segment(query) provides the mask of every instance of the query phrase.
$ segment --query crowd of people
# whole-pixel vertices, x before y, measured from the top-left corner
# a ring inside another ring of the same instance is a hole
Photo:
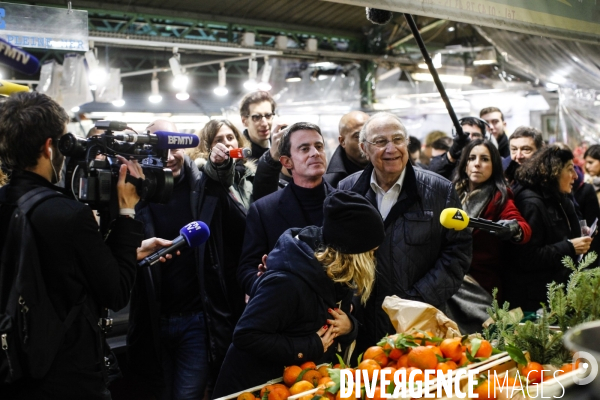
[[[128,367],[150,399],[188,399],[217,398],[257,385],[280,375],[283,366],[308,361],[331,362],[355,342],[355,356],[395,329],[381,306],[387,295],[429,303],[456,319],[467,333],[480,327],[486,316],[469,306],[469,296],[478,296],[485,307],[496,287],[498,300],[535,312],[546,300],[546,284],[566,281],[569,272],[560,262],[565,255],[577,258],[596,248],[590,228],[600,216],[600,145],[590,146],[584,153],[586,175],[574,162],[573,152],[564,144],[545,145],[539,130],[521,126],[508,136],[502,111],[491,106],[460,120],[464,134],[449,138],[442,132],[433,132],[420,144],[395,114],[353,111],[343,116],[339,124],[339,144],[328,161],[321,127],[311,123],[275,123],[276,103],[266,91],[246,94],[239,106],[243,133],[229,120],[213,119],[201,129],[199,148],[170,150],[166,166],[173,172],[174,191],[167,205],[140,201],[133,186],[125,180],[126,170],[136,177],[142,173],[137,163],[122,158],[118,191],[120,212],[104,242],[91,210],[66,193],[43,202],[29,215],[39,250],[40,262],[52,302],[62,319],[83,299],[96,319],[103,308],[120,309],[131,299],[127,344]],[[0,108],[0,161],[10,177],[0,191],[0,246],[10,234],[8,223],[21,196],[39,185],[63,193],[57,186],[64,161],[56,141],[66,132],[67,115],[51,98],[36,93],[21,93],[11,96]],[[68,330],[50,372],[41,379],[24,379],[0,386],[2,398],[66,398],[111,399],[105,380],[101,334],[82,313]],[[150,267],[136,268],[136,262],[169,242],[187,222],[200,220],[210,227],[210,239],[197,248],[186,248]],[[476,229],[448,230],[438,220],[445,208],[461,208],[471,217],[497,222],[502,228],[492,233]],[[150,122],[146,131],[177,131],[176,125],[165,119]],[[0,270],[0,293],[11,285],[10,275]],[[231,150],[250,147],[251,157],[232,158]]]

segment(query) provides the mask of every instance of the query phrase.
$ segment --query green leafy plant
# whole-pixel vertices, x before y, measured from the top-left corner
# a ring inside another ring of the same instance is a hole
[[[550,307],[551,317],[555,318],[561,330],[565,332],[568,328],[584,322],[592,321],[600,319],[600,268],[589,269],[589,267],[597,258],[596,252],[590,252],[576,266],[572,259],[567,256],[562,259],[563,265],[572,271],[567,286],[553,282],[548,285],[548,302]]]
[[[493,321],[493,323],[486,327],[483,332],[483,337],[491,343],[496,348],[505,352],[507,343],[512,343],[514,340],[515,329],[523,318],[523,313],[520,308],[514,310],[510,310],[510,304],[506,301],[501,308],[497,300],[498,288],[494,288],[492,292],[493,300],[491,307],[487,309],[487,312]]]

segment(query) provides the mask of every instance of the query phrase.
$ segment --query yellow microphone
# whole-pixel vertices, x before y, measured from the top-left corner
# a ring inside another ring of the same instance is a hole
[[[465,211],[457,208],[445,208],[440,215],[440,221],[441,225],[448,229],[451,229],[459,231],[468,227],[475,228],[491,232],[497,232],[505,229],[505,226],[491,221],[479,218],[470,218]]]
[[[0,80],[0,95],[4,95],[8,96],[12,94],[13,93],[20,92],[29,91],[29,87],[24,85],[21,85],[9,82],[4,80]]]

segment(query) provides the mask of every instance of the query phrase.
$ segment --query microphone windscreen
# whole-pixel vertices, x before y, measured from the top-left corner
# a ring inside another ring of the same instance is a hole
[[[210,235],[210,231],[208,226],[204,222],[200,221],[195,221],[186,225],[180,230],[180,234],[185,238],[187,242],[190,247],[197,247],[201,245],[207,241]]]
[[[464,229],[468,226],[469,218],[465,211],[457,208],[445,208],[440,215],[440,221],[441,225],[448,229],[453,229],[459,231]]]
[[[0,38],[0,63],[7,65],[12,68],[25,74],[32,75],[38,72],[40,66],[40,62],[37,58],[20,48],[12,45],[8,42]]]
[[[391,11],[383,10],[374,8],[366,7],[366,16],[368,20],[375,24],[384,25],[391,21],[393,14]]]
[[[199,137],[193,134],[189,134],[172,132],[161,131],[157,131],[153,133],[157,136],[158,141],[157,146],[158,149],[172,149],[191,148],[199,146]]]
[[[8,96],[12,94],[12,93],[29,91],[29,87],[27,86],[17,84],[2,80],[0,80],[0,95],[6,95]]]

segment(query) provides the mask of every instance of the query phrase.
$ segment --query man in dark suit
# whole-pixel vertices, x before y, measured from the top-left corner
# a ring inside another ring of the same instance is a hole
[[[133,219],[135,206],[139,199],[134,186],[125,182],[128,166],[132,176],[139,176],[139,165],[126,161],[120,168],[117,189],[120,214],[112,223],[105,243],[90,208],[66,195],[54,184],[59,181],[64,159],[57,146],[60,137],[66,133],[68,115],[57,103],[44,94],[23,92],[11,96],[0,108],[0,160],[11,172],[10,182],[0,190],[0,253],[7,242],[9,221],[19,198],[34,189],[46,188],[59,193],[55,196],[42,201],[28,214],[31,226],[34,231],[40,266],[48,295],[59,319],[63,321],[82,300],[85,308],[78,312],[68,330],[49,371],[42,380],[25,379],[12,385],[0,385],[0,398],[111,399],[104,378],[104,352],[100,331],[97,324],[102,306],[118,311],[127,304],[136,273],[136,249],[142,240],[143,224]],[[5,293],[7,284],[3,282],[0,292]],[[11,271],[2,271],[2,276],[6,276]],[[30,324],[32,334],[36,324]]]
[[[324,179],[333,187],[337,187],[338,182],[350,175],[356,172],[363,170],[369,162],[364,154],[359,147],[359,136],[361,128],[368,119],[369,115],[361,111],[352,111],[342,116],[339,125],[339,145],[336,149],[329,163]]]
[[[246,293],[250,293],[260,271],[264,270],[267,255],[274,247],[281,234],[288,229],[294,227],[301,228],[312,225],[321,226],[323,218],[323,202],[327,194],[334,189],[323,178],[327,165],[323,138],[319,127],[313,124],[301,122],[292,125],[284,132],[279,144],[280,162],[292,174],[292,180],[288,186],[256,201],[251,206],[247,216],[244,243],[238,271],[238,280]]]

